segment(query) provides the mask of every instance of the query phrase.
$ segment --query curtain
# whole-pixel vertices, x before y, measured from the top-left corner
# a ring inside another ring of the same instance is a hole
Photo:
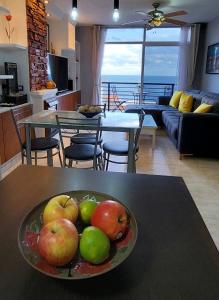
[[[101,72],[103,57],[104,51],[104,47],[107,29],[102,26],[96,25],[93,28],[93,39],[92,60],[92,67],[93,87],[93,96],[92,103],[95,104],[100,104],[100,100],[101,78]]]
[[[179,64],[178,68],[179,72],[178,81],[178,89],[180,90],[184,90],[192,88],[194,79],[195,77],[195,73],[199,43],[200,29],[200,24],[195,24],[190,27],[183,27],[181,30],[180,50],[179,53]]]

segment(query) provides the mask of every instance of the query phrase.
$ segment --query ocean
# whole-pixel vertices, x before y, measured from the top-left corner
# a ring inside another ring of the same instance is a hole
[[[131,83],[140,83],[141,81],[141,76],[133,75],[102,75],[102,82],[113,82],[117,83],[119,82],[124,83],[122,82]],[[176,84],[177,82],[177,77],[175,76],[145,76],[144,79],[144,83],[152,83],[171,84]]]

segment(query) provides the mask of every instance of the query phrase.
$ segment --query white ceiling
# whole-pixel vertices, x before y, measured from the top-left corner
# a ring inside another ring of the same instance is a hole
[[[174,18],[191,23],[200,22],[209,22],[219,15],[219,0],[160,0],[161,5],[160,9],[167,13],[179,10],[184,10],[188,12],[188,16],[176,17]],[[81,25],[99,24],[106,25],[116,25],[112,20],[113,0],[78,0],[78,11],[79,9],[78,23]],[[141,10],[147,12],[152,10],[152,3],[157,1],[149,0],[120,0],[120,19],[117,25],[124,23],[125,22],[133,21],[142,19],[142,16],[135,13],[136,10]],[[60,16],[63,14],[70,14],[71,10],[72,0],[49,0],[50,4],[48,8],[53,14],[57,14]]]

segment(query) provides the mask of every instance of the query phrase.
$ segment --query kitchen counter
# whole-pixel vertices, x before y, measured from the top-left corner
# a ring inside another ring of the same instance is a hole
[[[25,103],[20,105],[18,105],[11,107],[0,107],[0,113],[3,113],[11,110],[12,109],[17,108],[21,108],[26,106],[30,104],[29,102]]]

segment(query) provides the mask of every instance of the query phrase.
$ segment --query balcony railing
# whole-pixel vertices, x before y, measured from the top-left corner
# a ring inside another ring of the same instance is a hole
[[[175,84],[169,83],[144,83],[142,93],[141,92],[141,84],[136,82],[137,83],[123,82],[102,82],[101,87],[101,104],[107,104],[108,110],[114,109],[116,108],[115,99],[117,103],[125,101],[125,104],[140,104],[153,103],[157,103],[159,96],[172,96],[173,92],[174,92]]]

